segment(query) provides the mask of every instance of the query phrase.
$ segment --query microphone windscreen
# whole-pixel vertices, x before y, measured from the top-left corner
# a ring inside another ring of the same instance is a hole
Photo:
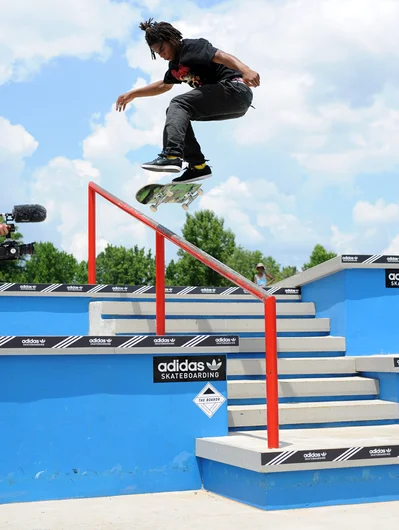
[[[17,223],[41,222],[46,219],[47,213],[46,209],[43,206],[35,204],[37,205],[22,205],[14,206],[12,214],[15,219],[16,224]]]

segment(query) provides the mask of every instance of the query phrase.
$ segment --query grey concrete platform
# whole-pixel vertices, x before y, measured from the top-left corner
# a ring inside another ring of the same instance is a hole
[[[357,527],[366,530],[374,530],[379,527],[389,530],[396,530],[399,516],[399,502],[393,502],[300,509],[274,512],[267,512],[214,495],[204,491],[99,498],[16,504],[0,506],[0,530],[201,530],[240,530],[244,529],[261,530],[268,528],[283,530],[352,530]]]
[[[264,305],[261,301],[245,304],[228,300],[224,302],[205,301],[197,304],[188,304],[182,301],[166,301],[165,307],[166,315],[185,316],[189,315],[204,316],[214,315],[233,316],[239,316],[243,315],[252,316],[264,316]],[[110,315],[125,315],[148,316],[155,315],[156,309],[155,302],[132,301],[116,302],[104,301],[106,302],[95,302],[90,304],[90,308],[94,309],[96,304],[100,304],[100,309],[101,314]],[[315,304],[312,302],[288,302],[283,304],[277,304],[276,311],[278,316],[302,316],[315,317]]]
[[[250,318],[246,319],[239,318],[221,319],[204,318],[198,319],[187,319],[179,318],[166,321],[166,332],[171,334],[176,333],[231,333],[235,334],[246,333],[264,333],[265,324],[263,319]],[[156,319],[101,319],[101,315],[97,312],[91,310],[89,314],[90,324],[89,334],[98,336],[130,333],[134,334],[139,333],[155,333],[156,327]],[[305,333],[320,332],[329,333],[330,329],[330,322],[329,318],[306,318],[302,319],[296,318],[277,319],[277,332],[292,332]]]
[[[281,457],[279,465],[267,465],[262,462],[266,460],[272,461],[274,455],[306,452],[319,454],[321,460],[320,453],[341,449],[344,455],[345,450],[352,451],[363,448],[374,448],[390,446],[398,448],[390,454],[399,454],[399,424],[393,425],[350,427],[313,429],[280,430],[280,447],[276,449],[268,449],[266,433],[261,431],[236,432],[223,437],[204,438],[196,440],[196,456],[258,472],[275,472],[294,471],[306,469],[317,469],[395,464],[399,464],[399,457],[377,456],[381,451],[374,458],[354,459],[328,460],[327,454],[325,461],[303,461],[299,463],[284,463],[284,456]]]
[[[279,417],[280,425],[297,425],[299,429],[301,424],[318,424],[364,421],[391,420],[399,420],[399,404],[378,399],[371,400],[335,401],[284,403],[279,403]],[[228,427],[261,427],[266,425],[266,405],[234,405],[228,406]]]

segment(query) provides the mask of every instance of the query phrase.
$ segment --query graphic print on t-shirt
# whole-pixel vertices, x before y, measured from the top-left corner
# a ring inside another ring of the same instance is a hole
[[[192,88],[196,88],[202,86],[203,84],[199,76],[191,72],[189,67],[179,64],[178,70],[174,69],[171,70],[172,74],[177,80],[188,83]]]

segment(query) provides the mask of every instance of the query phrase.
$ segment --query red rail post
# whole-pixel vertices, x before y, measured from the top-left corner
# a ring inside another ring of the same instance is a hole
[[[156,335],[165,335],[165,239],[162,234],[156,231]]]
[[[88,284],[96,284],[96,193],[94,189],[89,185],[88,190]]]
[[[266,389],[267,429],[268,449],[279,448],[279,422],[278,399],[278,379],[277,350],[276,315],[276,297],[270,296],[264,301],[265,319],[266,372]]]

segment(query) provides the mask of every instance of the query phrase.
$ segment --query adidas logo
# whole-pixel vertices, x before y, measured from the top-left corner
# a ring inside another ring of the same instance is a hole
[[[323,459],[327,456],[327,452],[311,452],[309,453],[305,453],[304,456],[305,459]]]
[[[23,345],[43,345],[46,343],[46,339],[23,339],[22,342]]]
[[[106,339],[100,338],[92,338],[94,339],[89,339],[89,343],[92,344],[109,344],[113,341],[112,340],[111,338]]]
[[[378,449],[370,450],[369,453],[371,456],[374,455],[390,455],[392,451],[391,447],[386,449]]]
[[[222,365],[222,362],[218,362],[218,364],[214,358],[211,364],[207,362],[206,364],[209,370],[215,371],[219,370]]]
[[[166,343],[170,344],[174,344],[176,340],[177,339],[171,338],[160,338],[158,339],[154,339],[154,344]]]

